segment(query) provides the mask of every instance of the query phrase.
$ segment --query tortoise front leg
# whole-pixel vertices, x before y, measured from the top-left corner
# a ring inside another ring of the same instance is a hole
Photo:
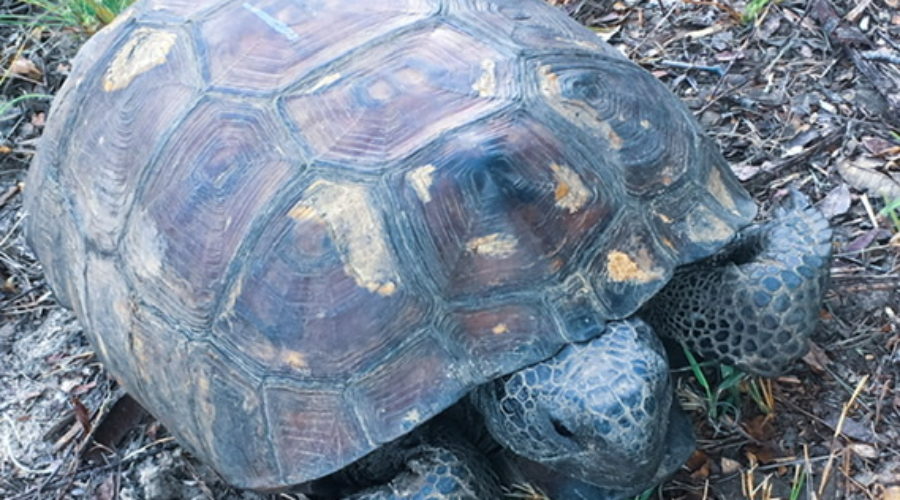
[[[793,192],[782,206],[777,209],[774,220],[748,228],[737,235],[736,241],[720,255],[678,271],[669,284],[642,309],[640,315],[661,334],[684,342],[694,351],[709,359],[716,359],[757,375],[774,376],[784,372],[790,364],[806,352],[809,338],[815,327],[828,277],[831,254],[831,231],[825,218],[800,192]]]

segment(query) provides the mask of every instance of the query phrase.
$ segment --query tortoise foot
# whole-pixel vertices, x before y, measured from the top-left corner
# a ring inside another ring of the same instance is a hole
[[[831,231],[825,218],[800,192],[793,192],[776,211],[774,220],[746,228],[721,255],[680,270],[665,288],[644,307],[641,314],[660,334],[682,341],[690,348],[707,358],[719,360],[758,375],[773,376],[780,374],[807,351],[809,337],[814,331],[827,282],[831,255]]]

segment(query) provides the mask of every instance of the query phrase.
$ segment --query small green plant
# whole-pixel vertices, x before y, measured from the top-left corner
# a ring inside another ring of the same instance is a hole
[[[900,233],[900,197],[892,200],[885,198],[885,206],[878,213],[885,216],[890,219],[896,233]]]
[[[759,15],[772,0],[750,0],[745,7],[742,17],[743,23],[750,23],[756,20]]]
[[[24,3],[35,7],[37,12],[31,15],[15,14],[0,15],[0,24],[12,24],[34,26],[44,26],[54,28],[67,28],[80,30],[90,34],[105,25],[110,23],[119,13],[130,5],[135,0],[24,0]]]
[[[737,411],[742,406],[741,399],[743,393],[747,393],[762,413],[767,415],[773,413],[775,404],[770,380],[754,377],[731,366],[717,363],[718,371],[717,384],[712,384],[704,371],[704,364],[699,363],[694,355],[686,345],[682,343],[682,348],[688,360],[690,368],[697,382],[705,393],[707,413],[710,419],[716,420],[727,410]]]
[[[738,387],[746,375],[730,366],[724,365],[719,365],[720,381],[715,387],[710,382],[703,369],[703,365],[699,363],[694,355],[686,345],[682,343],[682,348],[688,360],[690,368],[697,382],[705,392],[707,412],[709,417],[713,420],[717,420],[724,410],[730,408],[734,410],[739,408],[740,395]]]
[[[806,473],[803,468],[802,464],[798,464],[795,469],[795,474],[793,479],[789,496],[789,500],[799,500],[806,482]]]

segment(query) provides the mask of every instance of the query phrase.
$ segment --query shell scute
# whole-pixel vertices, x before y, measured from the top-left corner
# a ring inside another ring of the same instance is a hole
[[[412,214],[409,231],[417,233],[411,243],[419,252],[437,291],[451,300],[476,295],[482,296],[539,286],[569,268],[580,265],[578,249],[599,233],[616,209],[613,194],[599,180],[597,172],[582,167],[587,161],[544,125],[525,113],[512,113],[474,124],[414,158],[417,167],[397,177],[394,191],[400,194],[399,205]],[[427,184],[414,176],[422,167],[427,169]],[[567,192],[560,195],[560,184],[566,185]]]
[[[224,276],[255,220],[264,216],[273,198],[304,169],[302,156],[291,148],[291,141],[271,113],[263,107],[217,99],[204,99],[176,129],[151,168],[137,193],[137,205],[132,211],[122,250],[123,256],[144,299],[158,309],[177,315],[179,320],[200,330],[208,328],[217,303]]]
[[[220,472],[229,477],[246,477],[245,487],[264,486],[278,480],[280,472],[273,450],[264,413],[264,403],[261,391],[262,381],[256,376],[241,369],[240,365],[207,344],[194,346],[187,361],[190,375],[185,381],[189,384],[194,416],[204,447],[219,466]]]
[[[409,332],[410,341],[395,349],[373,369],[355,378],[349,388],[350,394],[368,433],[376,443],[385,443],[408,432],[434,415],[455,402],[467,392],[471,379],[468,365],[459,360],[438,341],[434,332],[426,330]]]
[[[553,316],[544,304],[529,301],[514,303],[498,304],[477,308],[462,308],[455,310],[452,316],[452,325],[449,321],[442,326],[447,333],[464,351],[476,366],[476,370],[482,376],[491,377],[517,370],[527,359],[545,359],[558,349],[559,344],[565,341],[553,321]]]
[[[212,336],[226,340],[251,361],[275,373],[298,374],[310,379],[344,381],[382,362],[384,357],[421,328],[433,306],[415,290],[407,286],[402,276],[394,279],[397,287],[388,294],[380,287],[371,287],[349,268],[352,250],[342,246],[341,238],[353,236],[337,233],[326,217],[296,217],[296,202],[287,206],[267,223],[253,249],[246,257],[226,296],[221,315],[216,321]],[[383,251],[392,252],[391,242],[385,240]],[[367,237],[386,238],[386,234],[374,235],[363,232]],[[301,192],[301,201],[308,192],[308,188]]]
[[[515,91],[513,76],[514,65],[509,56],[450,26],[427,27],[400,35],[389,43],[372,48],[363,55],[333,67],[328,74],[287,95],[283,103],[286,114],[317,157],[323,160],[375,168],[387,162],[408,156],[440,135],[508,105]]]
[[[315,69],[324,66],[354,49],[365,45],[398,29],[429,17],[436,9],[435,2],[427,0],[401,0],[373,2],[364,9],[348,8],[346,2],[331,0],[326,1],[300,0],[265,0],[252,2],[237,1],[213,12],[201,20],[199,25],[200,41],[206,52],[207,72],[212,86],[258,93],[271,91],[292,84]]]
[[[69,195],[76,211],[81,215],[81,229],[86,239],[107,252],[116,249],[142,175],[165,134],[197,97],[198,73],[190,39],[184,32],[176,29],[133,26],[112,43],[112,56],[103,61],[83,83],[84,91],[92,95],[90,105],[82,105],[68,141],[67,166],[61,169],[60,182]],[[126,55],[136,53],[144,54],[135,57],[143,61],[127,60]],[[146,45],[163,44],[155,49]]]
[[[376,446],[365,434],[350,404],[346,399],[343,389],[324,386],[305,386],[289,381],[272,381],[265,384],[263,391],[270,441],[275,444],[275,455],[281,470],[281,476],[264,482],[244,473],[234,476],[244,482],[259,481],[260,485],[285,484],[294,484],[327,474],[341,468],[366,454]]]
[[[614,58],[601,58],[594,56],[569,55],[549,57],[539,55],[531,61],[530,66],[540,95],[553,110],[589,137],[592,142],[602,146],[608,161],[609,175],[616,175],[629,192],[637,196],[652,196],[679,182],[689,171],[699,130],[685,107],[671,96],[671,92],[650,74],[631,63]]]

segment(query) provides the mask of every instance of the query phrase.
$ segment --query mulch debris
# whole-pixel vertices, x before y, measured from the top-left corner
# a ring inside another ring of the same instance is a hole
[[[695,420],[700,448],[680,472],[653,494],[653,498],[790,498],[793,488],[797,498],[900,499],[900,218],[882,210],[900,199],[900,0],[823,0],[768,2],[756,0],[551,0],[666,83],[685,102],[719,144],[738,175],[766,212],[793,187],[808,193],[831,220],[836,232],[831,283],[810,354],[789,374],[769,382],[745,381],[737,389],[741,396],[711,416],[709,402],[693,378],[679,377],[679,399]],[[69,73],[71,59],[85,37],[75,29],[1,25],[0,30],[0,497],[15,499],[73,498],[269,498],[232,489],[178,446],[167,432],[127,398],[99,363],[73,315],[56,305],[21,231],[21,196],[25,173],[46,119],[49,99]],[[0,0],[0,13],[32,14],[34,8],[23,2]],[[283,493],[271,498],[300,498]]]

